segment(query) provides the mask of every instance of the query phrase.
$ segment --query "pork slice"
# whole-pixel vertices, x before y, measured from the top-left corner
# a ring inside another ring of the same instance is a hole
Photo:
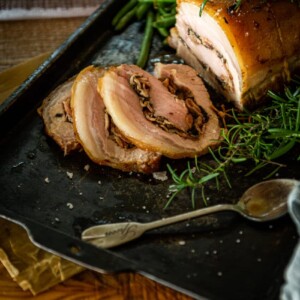
[[[172,30],[169,40],[170,45],[177,49],[177,53],[189,64],[194,67],[207,82],[219,92],[241,109],[245,107],[251,108],[260,104],[262,98],[268,89],[276,89],[279,82],[290,79],[290,73],[300,68],[300,33],[299,29],[300,9],[298,5],[289,1],[281,0],[264,2],[259,0],[249,1],[244,1],[238,10],[234,11],[232,7],[232,1],[208,1],[200,17],[199,10],[203,0],[177,0],[176,30]]]
[[[45,128],[46,133],[60,146],[66,155],[73,151],[82,148],[78,142],[74,133],[70,108],[71,88],[75,79],[74,77],[60,85],[54,90],[50,93],[48,97],[44,100],[41,106],[38,111],[44,122]]]
[[[153,113],[154,117],[159,117],[167,119],[170,122],[177,128],[183,130],[188,130],[190,127],[190,123],[188,119],[188,115],[189,113],[185,104],[183,100],[180,99],[174,95],[169,93],[162,83],[145,71],[134,65],[122,65],[122,67],[118,69],[119,75],[126,77],[130,76],[132,82],[130,83],[136,90],[139,89],[146,95],[140,94],[145,97],[145,101],[149,100],[153,109]],[[155,86],[155,88],[151,87]]]
[[[179,92],[185,94],[183,98],[179,99],[177,95],[172,93],[164,83],[136,66],[126,65],[122,65],[115,68],[111,68],[99,80],[98,89],[102,97],[107,110],[116,125],[120,130],[124,136],[137,146],[144,149],[159,152],[168,157],[175,158],[193,157],[199,155],[207,153],[209,147],[213,147],[219,144],[220,138],[220,128],[218,118],[211,108],[211,104],[208,93],[203,90],[204,87],[201,80],[193,69],[187,66],[177,65],[171,65],[168,70],[164,69],[162,65],[158,65],[158,73],[167,73],[166,77],[161,80],[166,80],[170,74],[172,82],[172,89],[176,86],[175,82],[183,89]],[[148,83],[147,92],[144,93],[137,91],[136,85],[132,81],[132,77],[136,78],[138,74],[142,80]],[[184,107],[181,114],[177,114],[177,103],[180,100],[180,106]],[[190,124],[185,128],[180,128],[176,125],[183,123]],[[168,105],[159,104],[158,102],[166,102]],[[195,118],[192,122],[192,129],[190,117]],[[203,109],[199,104],[203,102]],[[143,94],[147,94],[146,100]],[[163,113],[159,109],[162,108]],[[168,107],[167,111],[164,110]]]
[[[161,155],[150,151],[140,149],[129,143],[127,139],[120,133],[108,114],[104,103],[100,95],[97,90],[98,79],[104,74],[104,70],[90,66],[80,72],[73,85],[72,90],[71,107],[72,111],[74,128],[78,139],[83,148],[89,157],[96,163],[101,165],[105,165],[125,171],[134,171],[146,173],[154,172],[158,169]]]

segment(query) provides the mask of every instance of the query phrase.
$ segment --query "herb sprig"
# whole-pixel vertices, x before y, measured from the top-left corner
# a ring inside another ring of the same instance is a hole
[[[206,204],[205,191],[205,185],[215,179],[216,188],[219,188],[219,182],[222,177],[226,181],[229,187],[231,187],[230,179],[227,173],[231,166],[248,162],[252,163],[253,167],[244,176],[248,176],[268,166],[273,170],[265,174],[265,179],[273,176],[281,168],[286,166],[278,161],[279,158],[287,154],[295,145],[300,143],[300,80],[294,80],[295,87],[286,87],[283,96],[270,91],[269,90],[268,95],[271,99],[270,105],[264,107],[254,112],[238,112],[233,109],[231,111],[229,124],[227,124],[227,130],[223,130],[221,134],[223,139],[219,148],[214,151],[210,149],[210,155],[212,159],[212,163],[206,163],[195,158],[193,168],[189,161],[186,168],[180,175],[168,164],[168,168],[174,183],[168,187],[171,195],[166,205],[166,208],[180,192],[188,188],[191,192],[192,207],[195,207],[195,196],[196,190],[200,190],[205,204]],[[300,160],[300,155],[295,159]]]

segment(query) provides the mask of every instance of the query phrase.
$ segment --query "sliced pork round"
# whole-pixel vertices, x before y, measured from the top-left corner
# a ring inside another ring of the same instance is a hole
[[[102,97],[107,110],[114,123],[126,138],[139,147],[150,151],[159,152],[168,157],[177,158],[191,157],[207,153],[209,147],[215,147],[220,142],[220,129],[218,117],[212,107],[211,101],[202,81],[191,67],[184,65],[169,65],[157,64],[155,71],[160,80],[147,72],[134,65],[123,65],[111,68],[99,80],[98,89]]]
[[[300,11],[299,5],[295,2],[283,0],[273,1],[243,1],[238,10],[234,11],[234,1],[207,1],[201,16],[198,15],[203,0],[177,0],[177,7],[176,26],[172,31],[169,40],[170,45],[177,49],[177,54],[183,58],[185,62],[193,66],[210,85],[241,109],[245,107],[256,107],[268,89],[276,89],[279,82],[290,79],[290,73],[300,68],[300,33],[299,29]]]
[[[104,69],[97,68],[90,66],[81,71],[77,77],[72,88],[71,106],[73,118],[74,127],[77,137],[88,156],[96,163],[113,167],[125,171],[134,171],[146,173],[152,172],[158,169],[161,155],[150,151],[142,150],[133,145],[130,141],[125,138],[119,130],[114,121],[107,112],[105,105],[100,95],[97,90],[97,85],[98,79],[104,74]],[[117,85],[116,89],[120,89]]]
[[[69,154],[72,151],[81,148],[75,136],[73,128],[71,112],[70,108],[71,88],[75,79],[73,78],[58,86],[55,90],[53,90],[50,94],[43,102],[41,107],[37,110],[43,119],[45,126],[46,133],[53,138],[56,143],[61,147],[65,155]]]

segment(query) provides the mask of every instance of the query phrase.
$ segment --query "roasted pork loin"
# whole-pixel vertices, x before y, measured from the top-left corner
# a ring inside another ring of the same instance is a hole
[[[176,26],[172,29],[168,44],[177,49],[177,54],[198,71],[201,77],[207,81],[211,86],[241,109],[245,107],[256,107],[268,89],[276,89],[279,83],[290,78],[290,73],[300,68],[300,28],[299,24],[300,16],[300,9],[296,1],[278,0],[272,1],[250,0],[244,0],[238,10],[233,9],[235,1],[229,0],[216,0],[207,2],[201,16],[198,15],[203,0],[177,0],[177,7]]]
[[[186,65],[166,65],[158,64],[155,69],[156,75],[160,80],[135,65],[123,65],[111,68],[99,80],[98,90],[102,97],[106,108],[114,123],[126,138],[138,147],[147,150],[161,153],[165,156],[172,158],[182,158],[205,154],[209,148],[218,145],[220,138],[220,127],[218,118],[213,108],[208,94],[201,79],[193,69]]]
[[[72,114],[70,108],[71,88],[75,79],[73,78],[58,86],[55,90],[53,90],[50,94],[43,102],[41,106],[38,111],[43,119],[45,126],[46,133],[53,138],[56,143],[61,147],[65,155],[69,154],[72,150],[78,150],[80,146],[79,142],[78,142],[74,133],[72,121]]]
[[[158,63],[155,67],[154,76],[138,67],[133,65],[123,65],[106,69],[90,66],[84,69],[73,79],[68,81],[52,92],[48,98],[44,101],[40,111],[45,123],[47,132],[64,150],[66,154],[75,149],[82,147],[91,160],[98,164],[112,167],[125,171],[133,171],[145,173],[151,173],[158,170],[160,161],[162,155],[172,158],[178,158],[193,157],[207,153],[209,147],[213,148],[219,144],[221,129],[216,111],[212,104],[208,93],[201,79],[195,70],[189,66],[172,64],[166,65]]]
[[[104,69],[97,68],[90,66],[81,71],[77,77],[72,87],[71,110],[72,108],[73,123],[76,135],[83,148],[92,161],[101,165],[105,165],[125,171],[133,171],[145,173],[150,173],[158,170],[161,155],[157,153],[140,149],[135,146],[123,136],[107,112],[105,105],[100,95],[97,90],[98,79],[104,74]],[[114,88],[118,89],[118,85]]]

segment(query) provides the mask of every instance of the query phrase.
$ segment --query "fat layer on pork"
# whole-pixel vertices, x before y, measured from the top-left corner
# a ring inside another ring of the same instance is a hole
[[[287,0],[267,1],[252,0],[252,1],[244,0],[238,10],[233,10],[234,1],[226,0],[216,0],[207,2],[201,16],[199,16],[199,10],[203,0],[177,0],[177,6],[176,27],[172,29],[169,44],[177,49],[177,54],[198,71],[202,78],[239,108],[250,107],[255,107],[269,88],[276,88],[280,81],[290,79],[290,73],[300,68],[300,28],[299,24],[300,16],[300,9],[297,4]]]

